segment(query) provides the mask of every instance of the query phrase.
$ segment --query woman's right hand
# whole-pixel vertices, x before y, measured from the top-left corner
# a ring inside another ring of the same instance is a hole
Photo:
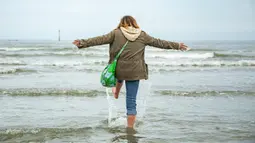
[[[78,48],[81,47],[80,42],[80,40],[74,40],[72,43],[78,47]]]

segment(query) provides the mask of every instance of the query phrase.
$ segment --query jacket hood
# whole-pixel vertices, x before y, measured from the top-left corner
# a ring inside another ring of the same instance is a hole
[[[140,35],[141,33],[141,29],[132,27],[131,26],[129,27],[125,27],[127,28],[121,27],[120,28],[123,34],[127,39],[131,41],[135,41]]]

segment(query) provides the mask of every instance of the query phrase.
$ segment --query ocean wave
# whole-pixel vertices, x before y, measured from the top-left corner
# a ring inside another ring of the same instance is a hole
[[[158,53],[156,54],[148,54],[147,57],[150,58],[157,58],[172,59],[179,59],[183,58],[192,59],[203,59],[212,58],[214,57],[214,53]]]
[[[1,46],[0,51],[60,51],[71,50],[74,48],[68,47],[63,48],[57,47],[10,47],[12,48],[6,47],[2,47]]]
[[[255,92],[241,91],[199,91],[201,92],[197,91],[179,91],[165,90],[161,90],[159,91],[155,91],[156,94],[164,95],[175,96],[255,96]]]
[[[151,62],[149,63],[153,66],[162,66],[179,67],[227,67],[244,66],[255,66],[255,60],[248,60],[230,61],[219,60],[216,60],[212,61],[173,61],[165,62],[159,61]]]
[[[39,47],[41,48],[38,47],[37,49],[36,47],[32,48],[33,47],[29,48],[20,47],[16,48],[12,47],[13,48],[4,47],[6,48],[0,48],[0,51],[33,51],[42,50],[46,50],[50,48],[45,49],[47,48]]]
[[[10,140],[14,138],[21,138],[24,136],[25,136],[24,140],[29,139],[27,140],[35,139],[36,137],[36,141],[41,140],[40,142],[41,142],[45,141],[45,137],[55,139],[53,138],[57,138],[59,136],[63,136],[63,137],[71,135],[71,136],[76,135],[86,136],[90,134],[92,129],[94,129],[91,127],[85,127],[81,128],[14,128],[4,129],[0,129],[0,141],[6,141]],[[29,140],[28,142],[30,142]]]
[[[85,51],[87,52],[83,51],[74,51],[68,50],[70,51],[59,51],[55,52],[57,51],[49,52],[48,51],[46,52],[38,51],[37,53],[33,52],[21,53],[14,52],[16,53],[0,53],[0,55],[8,57],[32,57],[47,56],[51,56],[55,57],[62,56],[68,57],[66,56],[76,56],[93,57],[108,57],[109,54],[106,52],[99,52]]]
[[[214,56],[217,57],[225,57],[238,58],[255,58],[255,56],[251,55],[252,56],[247,55],[235,54],[226,54],[218,53],[214,53]]]
[[[193,59],[201,59],[218,58],[216,57],[223,58],[255,58],[255,55],[245,55],[240,53],[240,54],[231,53],[225,54],[227,53],[211,52],[202,53],[186,52],[181,53],[179,52],[163,52],[165,53],[159,52],[161,53],[153,53],[147,54],[147,57],[152,58],[156,58],[173,59],[178,59],[182,58]]]
[[[92,51],[97,52],[99,51],[104,52],[108,52],[108,47],[106,46],[96,46],[92,48],[82,49],[78,49],[77,47],[73,46],[69,45],[71,46],[52,46],[48,45],[50,46],[41,46],[35,47],[37,46],[27,47],[0,47],[0,51],[14,52],[19,51]]]
[[[217,59],[213,60],[208,60],[195,59],[191,60],[187,59],[177,60],[168,60],[166,59],[158,60],[149,59],[145,62],[151,67],[161,67],[161,69],[163,69],[167,67],[254,67],[255,65],[255,60],[223,60]],[[73,60],[61,60],[53,59],[55,60],[43,59],[39,59],[32,61],[26,61],[26,62],[16,59],[2,58],[4,59],[0,59],[0,65],[23,65],[44,66],[57,66],[62,67],[71,66],[69,67],[76,66],[88,66],[92,65],[105,66],[108,64],[108,59],[104,58],[100,59],[100,58],[95,59],[91,58],[78,60],[79,59]]]
[[[200,61],[202,60],[196,61],[185,60],[179,61],[174,60],[170,61],[164,61],[159,60],[161,61],[149,61],[147,62],[149,66],[156,67],[165,67],[163,66],[172,67],[235,67],[246,66],[244,67],[251,66],[255,66],[255,60],[248,60],[230,61],[217,60],[211,61]],[[50,66],[78,66],[93,65],[106,66],[108,63],[108,61],[98,60],[89,60],[87,61],[64,61],[58,62],[42,61],[38,61],[30,64],[33,64],[31,65]]]
[[[100,60],[95,60],[81,61],[75,60],[77,61],[37,61],[29,64],[32,64],[30,65],[43,66],[58,66],[62,67],[67,66],[75,66],[90,65],[106,65],[109,63],[105,60],[106,61]]]
[[[87,57],[108,57],[108,53],[99,52],[95,52],[87,51],[86,52],[82,51],[62,51],[64,52],[60,52],[46,53],[42,54],[44,55],[51,56],[49,55],[56,56],[72,56],[79,55]]]
[[[193,48],[195,49],[191,48],[190,51],[202,51],[200,52],[207,51],[213,51],[211,52],[220,51],[224,51],[224,49],[216,49],[202,48]]]
[[[222,58],[220,59],[229,58],[227,59],[234,58],[243,58],[247,59],[248,58],[252,59],[255,58],[254,54],[249,55],[245,54],[226,53],[210,52],[203,53],[185,52],[170,52],[164,51],[166,52],[159,52],[147,53],[145,56],[146,59],[168,59],[172,60],[177,59],[175,60],[182,59],[203,59]],[[26,57],[26,58],[31,57],[41,57],[45,56],[58,57],[65,57],[72,56],[94,58],[108,58],[110,54],[106,51],[81,51],[73,50],[69,50],[67,51],[54,51],[50,52],[46,51],[31,52],[10,52],[0,53],[1,56],[8,57],[17,57],[15,58],[23,57],[21,58]]]
[[[0,68],[0,74],[7,74],[22,73],[27,73],[38,72],[35,70],[27,69],[23,68]]]
[[[82,89],[70,89],[50,88],[18,88],[16,89],[0,89],[0,93],[1,95],[14,96],[83,96],[88,97],[105,96],[106,92],[102,89],[103,90],[96,90],[90,89],[92,90]],[[251,91],[184,91],[164,90],[154,90],[153,93],[157,95],[161,95],[178,96],[255,96],[255,92]],[[125,94],[125,90],[121,92]]]
[[[0,65],[26,65],[26,63],[24,63],[24,62],[14,58],[0,58]]]
[[[103,95],[105,95],[105,91],[93,90],[75,89],[64,89],[46,88],[24,88],[19,89],[0,89],[0,94],[4,95],[13,96],[80,96],[93,97]]]

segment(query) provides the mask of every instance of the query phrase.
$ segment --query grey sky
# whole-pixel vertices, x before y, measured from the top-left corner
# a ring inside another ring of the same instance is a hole
[[[58,29],[61,29],[61,35],[63,40],[70,40],[78,38],[86,38],[104,34],[110,31],[117,26],[121,17],[126,14],[134,16],[141,28],[152,36],[169,40],[255,40],[255,0],[131,0],[127,1],[119,0],[0,0],[0,39],[57,39]]]

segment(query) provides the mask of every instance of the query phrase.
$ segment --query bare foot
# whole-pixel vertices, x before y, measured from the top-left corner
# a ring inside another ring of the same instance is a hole
[[[114,95],[115,99],[118,99],[118,95],[119,95],[116,91],[116,87],[114,87],[112,88],[112,92]]]

